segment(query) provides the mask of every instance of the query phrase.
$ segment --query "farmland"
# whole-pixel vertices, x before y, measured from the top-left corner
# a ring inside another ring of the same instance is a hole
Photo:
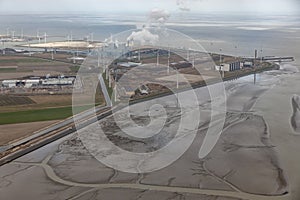
[[[3,106],[7,106],[22,105],[35,104],[35,100],[34,102],[31,98],[28,97],[16,96],[0,95],[0,107]]]
[[[35,110],[19,111],[18,112],[0,113],[0,125],[7,124],[24,123],[40,121],[47,121],[64,119],[69,117],[73,115],[72,110],[72,106],[67,106],[69,107],[53,108]],[[76,109],[78,111],[83,111],[88,109],[92,107],[92,105],[88,105],[84,106],[81,106]]]

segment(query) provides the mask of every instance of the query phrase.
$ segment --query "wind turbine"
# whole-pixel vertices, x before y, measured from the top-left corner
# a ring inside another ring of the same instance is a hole
[[[222,49],[220,47],[220,66],[222,62],[222,55],[221,52],[222,54]]]
[[[176,95],[176,106],[179,107],[179,101],[178,97],[179,93],[178,94],[179,84],[179,76],[178,69],[176,69],[176,90],[177,88],[176,92],[175,97]]]
[[[47,43],[47,33],[45,31],[44,36],[44,43]]]
[[[188,48],[187,50],[187,61],[191,60],[190,59],[190,52]]]
[[[170,47],[168,50],[168,63],[167,74],[169,74],[170,70],[170,58],[171,54],[170,51]]]
[[[21,30],[21,39],[23,39],[24,38],[23,27]]]
[[[27,40],[28,44],[29,57],[30,55],[31,57],[31,47],[29,41],[30,40]]]
[[[94,38],[94,33],[92,33],[94,32],[90,33],[91,37],[91,42],[93,42]]]
[[[109,77],[109,66],[107,65],[105,65],[106,73],[106,81]]]
[[[176,87],[178,90],[179,86],[179,76],[178,69],[176,69]]]
[[[261,64],[262,64],[263,58],[263,50],[261,45],[260,54],[261,52],[260,58],[261,56],[260,63]]]
[[[195,52],[193,52],[193,56],[191,57],[193,57],[192,62],[192,67],[195,68]]]
[[[3,47],[3,51],[2,52],[4,56],[5,54],[5,44],[4,40],[2,40]]]
[[[110,43],[113,43],[113,37],[111,33],[110,36]]]
[[[109,70],[108,66],[104,60],[104,49],[105,48],[101,47],[101,54],[102,68],[104,68],[105,74],[106,75],[105,78],[107,81],[109,78]],[[98,68],[100,65],[100,48],[98,48]]]
[[[157,62],[156,64],[158,67],[159,63],[159,50],[157,50]]]
[[[11,31],[12,33],[12,39],[16,38],[15,37],[14,34],[15,36],[15,31]]]
[[[114,90],[114,102],[117,102],[117,85],[115,81]]]
[[[75,54],[73,51],[73,63],[75,64],[76,63]]]
[[[119,48],[119,41],[116,39],[114,43],[114,46],[116,49]]]
[[[112,82],[110,73],[108,77],[109,79],[109,88],[113,87],[112,86]]]
[[[37,38],[39,42],[40,45],[41,39],[39,34],[39,30],[37,30]]]
[[[98,47],[97,52],[97,66],[100,67],[100,51]],[[102,55],[102,54],[101,53],[101,55]]]
[[[222,78],[224,78],[224,67],[221,67],[222,63],[222,50],[220,47],[220,62],[219,66],[220,64],[220,68],[222,71]]]
[[[10,28],[8,26],[6,29],[7,33],[7,37],[9,37],[10,36],[9,31]]]
[[[141,59],[141,53],[139,48],[138,53],[138,61],[142,60]]]
[[[51,59],[54,60],[54,50],[52,46]]]
[[[238,55],[237,51],[237,48],[239,47],[235,46],[235,56],[236,60],[238,56],[237,53]]]

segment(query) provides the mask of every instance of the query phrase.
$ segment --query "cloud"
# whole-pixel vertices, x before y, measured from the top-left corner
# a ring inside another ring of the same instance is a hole
[[[300,7],[298,0],[162,0],[154,0],[150,1],[146,0],[61,0],[57,1],[49,0],[0,0],[0,12],[3,13],[11,12],[18,13],[29,13],[32,11],[43,13],[59,11],[65,13],[69,11],[74,12],[85,11],[101,13],[116,12],[120,13],[147,12],[152,8],[157,7],[171,11],[179,10],[183,11],[204,12],[241,12],[246,14],[255,12],[265,14],[284,13],[288,14],[293,13],[299,13]],[[166,20],[163,16],[160,21]]]

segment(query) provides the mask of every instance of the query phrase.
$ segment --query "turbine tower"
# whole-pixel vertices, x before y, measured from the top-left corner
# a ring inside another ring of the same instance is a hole
[[[193,52],[192,66],[194,69],[195,67],[195,52]]]
[[[16,38],[15,37],[15,31],[11,31],[12,33],[12,39]]]
[[[156,64],[158,67],[159,63],[159,50],[157,50],[157,62]]]
[[[11,28],[7,27],[9,28],[6,28],[7,33],[6,34],[8,38],[10,36],[9,29]]]
[[[190,53],[188,48],[187,50],[187,61],[191,60],[190,59]]]
[[[37,38],[39,42],[40,45],[41,39],[39,34],[39,30],[37,30]]]
[[[94,32],[90,33],[91,37],[91,42],[93,42],[94,38],[94,33],[92,33]]]
[[[24,38],[23,27],[21,30],[21,39],[23,39]]]
[[[45,31],[44,36],[44,43],[47,43],[47,33]]]
[[[54,59],[54,49],[52,47],[51,58],[53,61]]]
[[[31,56],[31,47],[29,41],[30,40],[27,40],[28,44],[28,48],[29,56]]]
[[[167,70],[167,74],[169,74],[170,70],[170,58],[171,54],[170,51],[170,47],[168,50],[168,63]]]

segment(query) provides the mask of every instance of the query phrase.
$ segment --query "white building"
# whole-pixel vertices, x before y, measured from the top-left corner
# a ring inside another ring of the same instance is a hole
[[[30,80],[25,80],[25,86],[24,87],[28,88],[36,86],[38,86],[40,82],[39,80],[34,80],[28,79]]]
[[[2,87],[7,87],[11,88],[16,87],[16,85],[18,81],[19,80],[5,80],[3,81],[2,82]]]
[[[47,86],[62,85],[73,85],[73,84],[75,80],[75,78],[71,77],[73,78],[54,78],[44,79],[40,82],[42,82],[42,85]]]
[[[231,71],[240,70],[241,68],[241,63],[238,61],[234,62],[223,63],[219,66],[215,66],[215,70],[218,71],[224,71],[228,72]]]
[[[249,61],[245,61],[243,64],[243,67],[253,67],[253,62]]]
[[[58,78],[54,78],[38,79],[34,79],[16,80],[3,80],[2,83],[2,87],[14,88],[15,87],[22,87],[29,88],[39,86],[58,86],[73,85],[75,81],[75,77],[67,77],[69,78],[62,77],[64,78],[60,77]]]
[[[128,68],[140,66],[142,63],[128,62],[124,62],[116,64],[119,65],[119,66]]]

